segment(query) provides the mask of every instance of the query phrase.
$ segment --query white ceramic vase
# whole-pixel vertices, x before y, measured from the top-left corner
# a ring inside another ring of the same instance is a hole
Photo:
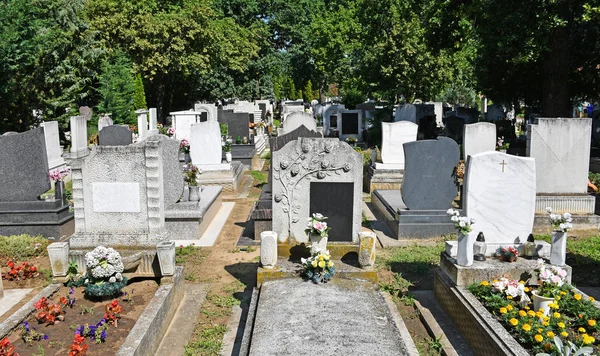
[[[553,231],[552,234],[550,264],[558,266],[564,266],[566,258],[566,251],[567,233],[559,231]]]
[[[232,156],[231,152],[226,152],[225,154],[226,160],[229,164],[232,160]]]
[[[549,305],[554,303],[554,298],[545,297],[537,295],[535,290],[534,292],[533,290],[532,294],[534,306],[534,310],[537,311],[541,309],[542,309],[545,316],[548,316],[550,312],[550,307]]]
[[[327,247],[328,237],[323,237],[317,234],[310,234],[311,248],[311,254],[315,254],[319,252],[323,252],[327,251]]]
[[[457,258],[456,256],[457,265],[466,267],[473,265],[473,246],[477,236],[477,232],[472,231],[467,234],[458,233],[458,237]]]

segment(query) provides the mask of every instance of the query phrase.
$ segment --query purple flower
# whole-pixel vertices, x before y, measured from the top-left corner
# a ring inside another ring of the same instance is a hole
[[[26,332],[29,332],[30,331],[30,327],[28,322],[23,322],[23,324],[25,328]]]
[[[69,294],[71,294],[71,295],[75,293],[74,288],[70,287]]]
[[[84,326],[85,325],[79,325],[76,329],[76,334],[81,335],[79,336],[83,336]]]
[[[49,339],[48,338],[48,337],[45,333],[43,336],[44,341],[45,340]]]
[[[103,330],[101,334],[101,340],[105,340],[107,335],[106,334],[106,330]]]

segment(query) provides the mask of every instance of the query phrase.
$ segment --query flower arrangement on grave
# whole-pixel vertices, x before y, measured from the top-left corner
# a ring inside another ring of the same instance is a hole
[[[353,137],[348,137],[346,140],[347,143],[351,145],[355,145],[357,141],[357,139]]]
[[[55,182],[62,181],[69,173],[71,173],[71,169],[67,167],[68,168],[60,168],[54,169],[49,171],[49,179]]]
[[[308,222],[307,227],[305,231],[309,236],[314,235],[318,235],[322,237],[328,237],[328,232],[332,229],[326,224],[328,223],[324,221],[328,219],[328,218],[319,213],[315,213],[311,215],[313,216],[308,218]]]
[[[137,126],[135,124],[131,124],[130,123],[129,128],[132,133],[136,133],[137,131]]]
[[[128,278],[122,275],[124,268],[121,255],[112,248],[108,248],[103,246],[99,246],[85,255],[86,269],[86,275],[81,278],[77,281],[72,283],[73,286],[85,286],[85,295],[94,298],[108,297],[121,294],[121,290],[127,284]]]
[[[40,312],[35,316],[39,323],[44,323],[47,325],[53,325],[57,322],[65,320],[64,319],[65,312],[62,308],[68,304],[68,300],[64,297],[60,297],[60,303],[50,304],[46,297],[43,297],[34,304],[35,309]]]
[[[24,262],[19,265],[15,263],[11,260],[7,261],[7,266],[11,269],[7,272],[2,274],[2,278],[9,281],[13,281],[24,280],[39,277],[38,267],[28,262]]]
[[[510,143],[506,142],[503,136],[501,137],[499,137],[496,144],[496,151],[505,150],[509,149]]]
[[[175,131],[176,132],[174,127],[169,127],[166,131],[166,135],[169,137],[173,137],[175,135]]]
[[[556,266],[547,266],[543,259],[538,259],[538,266],[536,270],[538,283],[539,287],[536,291],[537,295],[544,297],[553,298],[557,297],[563,288],[561,288],[567,284],[566,278],[568,273],[564,269]]]
[[[255,127],[260,128],[264,128],[266,126],[264,122],[261,121],[261,122],[255,124]]]
[[[189,154],[190,152],[190,144],[188,140],[184,139],[183,139],[180,144],[180,152],[181,152],[185,154]]]
[[[48,338],[49,337],[45,334],[38,331],[34,328],[30,326],[29,322],[24,321],[21,326],[21,338],[26,344],[30,344],[34,342],[35,341],[47,340]],[[1,353],[1,348],[0,351],[0,355],[5,355]]]
[[[544,352],[554,355],[563,355],[564,349],[564,344],[572,344],[579,348],[587,348],[578,355],[598,354],[600,350],[598,343],[600,336],[600,327],[597,322],[600,317],[600,310],[593,304],[594,298],[584,296],[571,286],[565,283],[557,289],[556,300],[549,305],[551,311],[546,315],[543,310],[536,310],[531,300],[534,296],[535,290],[532,286],[528,286],[523,282],[503,278],[499,280],[487,281],[473,284],[467,288],[483,305],[506,329],[521,345],[533,354]]]
[[[551,224],[553,229],[552,234],[550,264],[561,266],[565,265],[566,257],[567,231],[573,227],[572,222],[572,216],[570,213],[558,214],[553,214],[551,207],[547,207],[546,209],[549,214]]]
[[[553,214],[551,206],[546,208],[546,209],[549,214],[551,224],[554,231],[561,232],[566,232],[573,227],[572,222],[572,216],[569,212],[562,214]]]
[[[232,140],[231,138],[227,138],[226,140],[222,142],[223,151],[226,152],[231,152]]]
[[[302,258],[301,261],[304,268],[304,276],[315,283],[325,283],[329,281],[335,274],[335,270],[334,263],[330,260],[331,258],[329,251],[320,251],[307,258]]]
[[[200,172],[200,171],[197,166],[194,166],[194,165],[190,163],[190,164],[184,166],[184,181],[190,186],[196,186],[198,185],[197,180],[197,176]]]
[[[85,356],[87,352],[88,348],[88,346],[85,342],[85,337],[82,336],[78,334],[75,334],[75,337],[72,343],[68,356]]]
[[[510,262],[514,262],[518,259],[519,254],[518,250],[514,247],[512,246],[508,246],[510,247],[504,247],[498,248],[497,253],[498,257],[499,256],[500,260]]]
[[[465,216],[461,218],[459,211],[454,209],[448,209],[446,213],[450,216],[450,220],[455,223],[455,227],[460,234],[466,235],[472,231],[471,225],[475,224],[476,220],[473,218],[469,218]]]

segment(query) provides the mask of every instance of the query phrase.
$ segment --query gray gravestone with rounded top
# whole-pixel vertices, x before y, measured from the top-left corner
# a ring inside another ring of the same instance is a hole
[[[122,146],[132,144],[132,133],[130,129],[125,125],[112,125],[104,127],[100,130],[99,135],[98,141],[100,146]]]

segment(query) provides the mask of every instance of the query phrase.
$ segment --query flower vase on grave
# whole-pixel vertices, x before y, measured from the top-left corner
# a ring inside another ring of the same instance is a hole
[[[323,252],[327,251],[327,247],[328,237],[324,237],[318,234],[310,234],[311,250],[311,254],[315,254],[319,252]]]
[[[232,153],[230,152],[226,152],[225,155],[227,163],[230,163],[232,160]]]
[[[477,236],[476,232],[471,231],[467,235],[459,232],[458,237],[457,261],[457,265],[466,267],[473,265],[473,247]]]
[[[191,161],[190,153],[185,153],[185,163],[186,165],[190,163]]]
[[[195,185],[190,185],[189,188],[189,201],[198,201],[200,200],[199,191],[199,186]]]
[[[542,309],[545,316],[548,316],[550,313],[550,304],[553,304],[555,301],[555,299],[551,297],[547,297],[541,296],[537,294],[537,291],[532,291],[532,294],[534,306],[534,310],[537,311],[541,309]]]
[[[558,266],[564,266],[566,258],[566,251],[567,233],[560,231],[553,231],[552,234],[550,264]]]
[[[55,184],[55,200],[63,202],[64,201],[65,193],[65,185],[64,181],[56,181]]]

